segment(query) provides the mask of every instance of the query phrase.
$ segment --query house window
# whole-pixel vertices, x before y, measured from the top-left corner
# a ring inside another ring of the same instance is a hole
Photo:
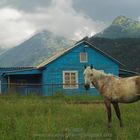
[[[80,55],[80,62],[83,63],[88,61],[87,58],[87,53],[85,52],[81,52]]]
[[[63,88],[68,89],[78,88],[78,72],[76,71],[63,71],[63,85],[64,83]]]

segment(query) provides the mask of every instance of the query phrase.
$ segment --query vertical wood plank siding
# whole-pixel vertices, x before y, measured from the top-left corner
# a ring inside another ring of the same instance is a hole
[[[76,47],[67,52],[63,55],[58,58],[47,65],[45,70],[43,71],[42,76],[42,82],[43,84],[47,83],[52,84],[58,83],[56,84],[62,84],[63,82],[63,71],[77,71],[78,73],[78,83],[80,84],[84,83],[83,75],[84,67],[85,63],[86,65],[90,65],[92,64],[96,69],[100,69],[106,71],[104,72],[111,73],[117,75],[118,75],[119,70],[119,66],[113,61],[107,57],[90,47],[85,46],[85,45],[83,42]],[[81,94],[85,93],[85,90],[82,84],[76,89],[63,89],[63,86],[59,86],[58,88],[54,89],[56,93],[58,92],[62,92],[63,90],[63,93],[72,95],[73,94]],[[84,63],[82,62],[81,64],[80,59],[80,53],[83,52],[87,52],[88,62]],[[44,95],[48,95],[52,93],[48,92],[51,91],[51,87],[47,86],[43,86],[43,91]],[[97,90],[94,88],[87,92],[90,94],[98,94]]]

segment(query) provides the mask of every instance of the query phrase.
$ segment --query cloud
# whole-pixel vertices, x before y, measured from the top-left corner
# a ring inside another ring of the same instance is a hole
[[[136,20],[140,22],[140,18],[139,16]]]
[[[42,7],[36,7],[36,11],[32,13],[17,10],[17,9],[7,7],[2,9],[0,9],[0,18],[1,16],[0,23],[0,31],[1,29],[0,36],[0,41],[1,39],[0,45],[4,45],[11,46],[18,43],[19,42],[28,37],[36,31],[46,29],[58,35],[60,35],[66,37],[70,39],[80,39],[85,36],[89,36],[94,34],[98,32],[106,26],[103,22],[94,20],[89,17],[83,13],[81,12],[77,12],[73,7],[73,0],[52,0],[50,6],[46,8]]]
[[[26,38],[30,35],[35,31],[35,29],[32,23],[31,25],[30,22],[26,21],[26,19],[24,19],[24,13],[20,12],[15,9],[9,8],[2,8],[4,9],[0,9],[0,18],[1,16],[0,21],[0,46],[11,47],[18,43],[20,41]]]
[[[74,38],[79,39],[84,36],[94,34],[98,32],[105,27],[105,25],[104,23],[99,21],[95,21],[83,13],[78,12],[77,13],[73,7],[73,1],[71,0],[52,0],[52,3],[49,8],[45,9],[46,8],[38,8],[38,14],[35,15],[35,19],[33,15],[30,19],[35,23],[37,27],[41,26],[41,28],[46,28],[51,31],[59,35],[61,35],[70,38]]]

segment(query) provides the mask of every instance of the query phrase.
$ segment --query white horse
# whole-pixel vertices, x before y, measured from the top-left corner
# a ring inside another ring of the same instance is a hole
[[[111,74],[106,74],[104,71],[100,70],[93,69],[92,65],[87,67],[85,67],[84,73],[85,87],[87,91],[89,89],[91,84],[93,84],[95,87],[100,93],[104,98],[104,101],[107,109],[108,119],[108,127],[111,127],[111,103],[113,104],[115,111],[120,123],[120,127],[123,127],[122,118],[121,120],[121,115],[118,103],[131,103],[136,101],[140,99],[140,76],[136,76],[127,78],[122,78],[115,76]]]

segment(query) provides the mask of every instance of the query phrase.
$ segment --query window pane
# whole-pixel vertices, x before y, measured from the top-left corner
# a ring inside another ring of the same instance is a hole
[[[71,81],[71,87],[76,87],[76,81]]]
[[[83,62],[87,62],[87,53],[80,53],[80,61]]]
[[[65,81],[65,87],[70,87],[70,81]]]
[[[75,80],[76,78],[76,73],[71,73],[71,80]]]
[[[70,80],[70,73],[65,73],[65,80]]]

